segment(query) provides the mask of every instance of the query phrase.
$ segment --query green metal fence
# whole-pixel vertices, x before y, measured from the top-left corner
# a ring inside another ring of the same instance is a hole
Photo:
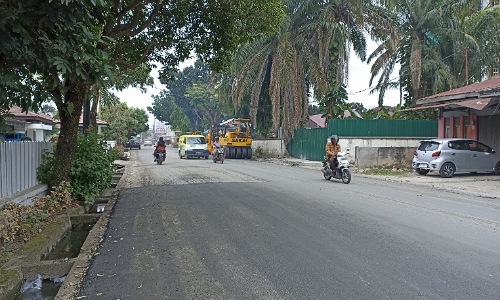
[[[331,134],[336,134],[342,137],[393,137],[397,138],[406,137],[414,138],[421,137],[437,137],[438,133],[438,122],[434,120],[367,120],[349,119],[345,120],[333,119],[328,122],[328,128],[301,128],[295,130],[294,137],[287,147],[288,153],[293,157],[302,158],[310,160],[319,161],[323,160],[325,153],[325,145],[328,138]]]

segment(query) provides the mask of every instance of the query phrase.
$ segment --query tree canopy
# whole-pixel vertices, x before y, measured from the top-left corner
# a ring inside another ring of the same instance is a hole
[[[190,1],[166,0],[73,0],[51,1],[28,0],[24,1],[1,1],[0,6],[0,34],[2,41],[0,48],[0,106],[5,107],[16,104],[23,108],[36,110],[48,97],[56,103],[61,121],[61,134],[55,151],[56,159],[51,183],[56,184],[68,178],[77,141],[78,123],[84,102],[88,100],[91,87],[113,76],[120,76],[140,66],[145,66],[149,70],[158,62],[162,64],[164,74],[168,74],[193,53],[208,63],[215,69],[222,69],[229,64],[232,53],[242,44],[275,30],[281,21],[283,7],[280,0],[222,0],[214,1],[194,0]]]

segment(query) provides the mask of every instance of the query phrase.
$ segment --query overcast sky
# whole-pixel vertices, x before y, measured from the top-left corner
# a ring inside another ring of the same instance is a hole
[[[378,100],[378,94],[369,95],[370,66],[363,62],[351,51],[349,66],[349,80],[347,90],[349,97],[349,102],[359,102],[363,104],[365,108],[372,108],[377,106]],[[155,79],[155,83],[153,87],[148,88],[147,93],[142,93],[138,88],[129,88],[121,92],[116,93],[122,102],[126,102],[129,107],[135,107],[142,108],[147,111],[147,107],[152,105],[152,96],[159,94],[164,87],[158,80],[158,71],[153,71],[152,75]],[[399,90],[389,90],[385,96],[384,105],[393,106],[399,104]],[[368,45],[367,54],[371,53],[377,45],[369,40]],[[180,65],[180,69],[192,64],[194,59]],[[391,78],[396,78],[399,70],[396,70]],[[154,116],[150,115],[149,123],[152,125]]]

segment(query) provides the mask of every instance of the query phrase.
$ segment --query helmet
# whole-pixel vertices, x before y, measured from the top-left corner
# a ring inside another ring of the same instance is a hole
[[[339,141],[339,137],[336,135],[331,135],[330,138],[331,141],[332,139],[336,141],[337,143]]]
[[[220,139],[219,138],[217,135],[215,138],[216,141]]]
[[[160,137],[159,140],[162,141],[163,141],[163,137]]]

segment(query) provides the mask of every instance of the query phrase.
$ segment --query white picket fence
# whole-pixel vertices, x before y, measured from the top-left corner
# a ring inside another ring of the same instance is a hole
[[[43,150],[52,150],[52,142],[0,142],[0,199],[8,197],[18,192],[31,188],[39,183],[36,178],[36,170],[42,162],[42,154]]]

